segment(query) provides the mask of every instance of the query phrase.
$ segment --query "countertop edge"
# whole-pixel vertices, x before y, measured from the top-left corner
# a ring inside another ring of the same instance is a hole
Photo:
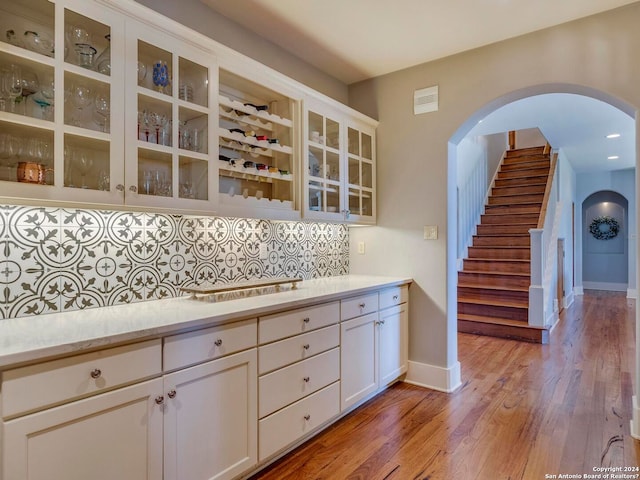
[[[330,284],[332,278],[337,282],[346,279],[364,279],[367,285],[345,288],[335,291],[307,295],[290,292],[283,292],[255,297],[251,297],[254,301],[245,299],[220,302],[208,305],[224,304],[228,308],[238,303],[239,308],[222,313],[209,315],[196,315],[192,318],[179,321],[168,320],[163,325],[145,327],[139,326],[113,334],[92,336],[88,335],[70,340],[51,341],[48,345],[23,348],[4,353],[0,345],[0,371],[18,367],[27,364],[59,357],[73,355],[126,343],[133,343],[150,339],[224,324],[239,320],[267,315],[283,311],[346,298],[368,292],[413,283],[412,279],[407,277],[360,276],[349,275],[341,277],[330,277],[316,280]],[[94,313],[93,310],[109,309],[117,315],[135,315],[137,310],[159,306],[163,302],[196,302],[185,297],[179,297],[166,300],[156,300],[112,307],[99,307],[86,312]],[[20,319],[0,320],[0,335],[4,322],[11,321],[19,325],[12,331],[12,335],[20,335],[20,325],[24,324],[25,335],[29,333],[28,324],[36,317],[25,317]],[[72,315],[79,316],[79,311],[39,316],[38,320],[48,317],[58,319],[71,318]],[[107,321],[109,320],[88,320],[84,328],[91,326],[91,322]],[[257,305],[246,307],[241,305],[255,303],[255,298],[260,300]],[[311,284],[315,280],[308,280],[301,283]],[[206,306],[207,302],[197,302]]]

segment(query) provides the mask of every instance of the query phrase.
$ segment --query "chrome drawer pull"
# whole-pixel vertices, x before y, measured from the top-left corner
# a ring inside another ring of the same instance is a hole
[[[307,317],[303,319],[303,322],[307,324],[310,322],[310,318],[308,317]]]
[[[169,391],[167,395],[168,395],[168,397],[172,399],[176,397],[177,393],[175,389],[173,389]]]
[[[305,350],[309,350],[310,346],[309,344],[305,344],[304,346],[303,344],[303,349]]]
[[[308,377],[304,377],[303,379],[305,383],[309,383],[310,379],[310,377],[306,376]]]
[[[157,396],[155,399],[155,403],[159,405],[163,404],[164,401],[164,397],[162,396]]]
[[[96,368],[90,372],[90,374],[93,379],[97,379],[100,378],[102,373],[100,369]]]
[[[359,308],[364,309],[366,305],[364,302],[359,304]]]
[[[310,419],[310,415],[308,414],[304,416],[304,420],[307,421],[311,420]]]
[[[398,300],[398,295],[394,295],[393,298],[393,300]]]
[[[223,342],[222,339],[218,339],[220,338],[216,339],[214,343],[216,347],[217,346],[221,346]]]

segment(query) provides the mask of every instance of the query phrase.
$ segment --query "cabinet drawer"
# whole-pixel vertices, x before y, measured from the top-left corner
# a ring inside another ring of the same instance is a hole
[[[390,288],[383,290],[379,293],[379,307],[381,310],[389,307],[408,302],[408,288],[407,284],[402,286]]]
[[[84,354],[11,370],[4,372],[2,386],[3,398],[2,413],[5,418],[76,398],[103,391],[117,386],[161,374],[161,343],[158,339],[135,344]]]
[[[325,422],[338,415],[340,403],[339,396],[341,383],[337,382],[301,400],[270,416],[259,421],[259,461],[263,460],[317,428]]]
[[[378,310],[378,293],[371,294],[354,297],[341,301],[341,320],[345,320],[374,312]]]
[[[263,374],[326,351],[339,345],[340,337],[340,332],[338,324],[331,326],[266,345],[259,348],[259,374]]]
[[[320,328],[339,322],[339,305],[337,301],[333,303],[325,304],[267,316],[260,318],[258,328],[259,343],[262,344],[271,342],[302,333],[308,332]]]
[[[257,319],[250,319],[178,335],[166,337],[164,347],[164,369],[167,371],[217,358],[256,346],[257,338]]]
[[[340,348],[335,348],[326,352],[263,376],[259,378],[259,417],[261,418],[322,388],[339,379],[340,373]]]

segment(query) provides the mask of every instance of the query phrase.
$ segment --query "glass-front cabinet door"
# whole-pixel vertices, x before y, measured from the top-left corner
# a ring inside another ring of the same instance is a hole
[[[122,190],[127,204],[206,211],[213,212],[216,198],[211,189],[216,171],[210,159],[217,146],[211,119],[216,106],[211,100],[216,89],[214,56],[191,45],[182,44],[161,33],[132,21],[126,27],[130,37],[127,46],[127,65],[128,83],[125,125],[126,148],[124,181],[115,187]]]
[[[110,203],[117,200],[109,185],[114,166],[122,161],[123,133],[121,129],[113,129],[111,119],[116,116],[122,117],[122,103],[112,101],[112,92],[122,91],[124,87],[124,22],[120,16],[87,2],[69,0],[55,4],[45,0],[26,0],[21,2],[3,2],[0,6],[0,31],[4,32],[0,47],[0,178],[3,195],[12,197],[54,199],[88,202]]]
[[[299,102],[286,94],[221,68],[219,72],[218,165],[218,195],[220,212],[226,215],[258,216],[262,218],[299,218],[299,211],[296,202],[296,138]]]
[[[304,217],[312,219],[357,223],[373,224],[376,220],[375,174],[375,126],[360,122],[346,112],[336,110],[327,105],[317,104],[312,100],[306,102],[305,144],[304,155]]]

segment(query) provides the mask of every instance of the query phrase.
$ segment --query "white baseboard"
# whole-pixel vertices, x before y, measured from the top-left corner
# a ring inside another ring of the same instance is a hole
[[[584,295],[584,291],[582,286],[576,286],[574,289],[575,295],[580,296]]]
[[[627,289],[627,298],[630,299],[636,299],[638,298],[637,294],[638,295],[637,289]]]
[[[600,282],[593,282],[583,281],[583,288],[588,289],[626,292],[627,290],[628,284],[624,283]]]
[[[447,393],[451,393],[461,386],[461,378],[460,363],[456,362],[452,367],[446,368],[410,361],[408,363],[408,371],[404,382]]]
[[[568,308],[574,303],[575,299],[575,297],[574,292],[570,292],[563,300],[564,308]]]

